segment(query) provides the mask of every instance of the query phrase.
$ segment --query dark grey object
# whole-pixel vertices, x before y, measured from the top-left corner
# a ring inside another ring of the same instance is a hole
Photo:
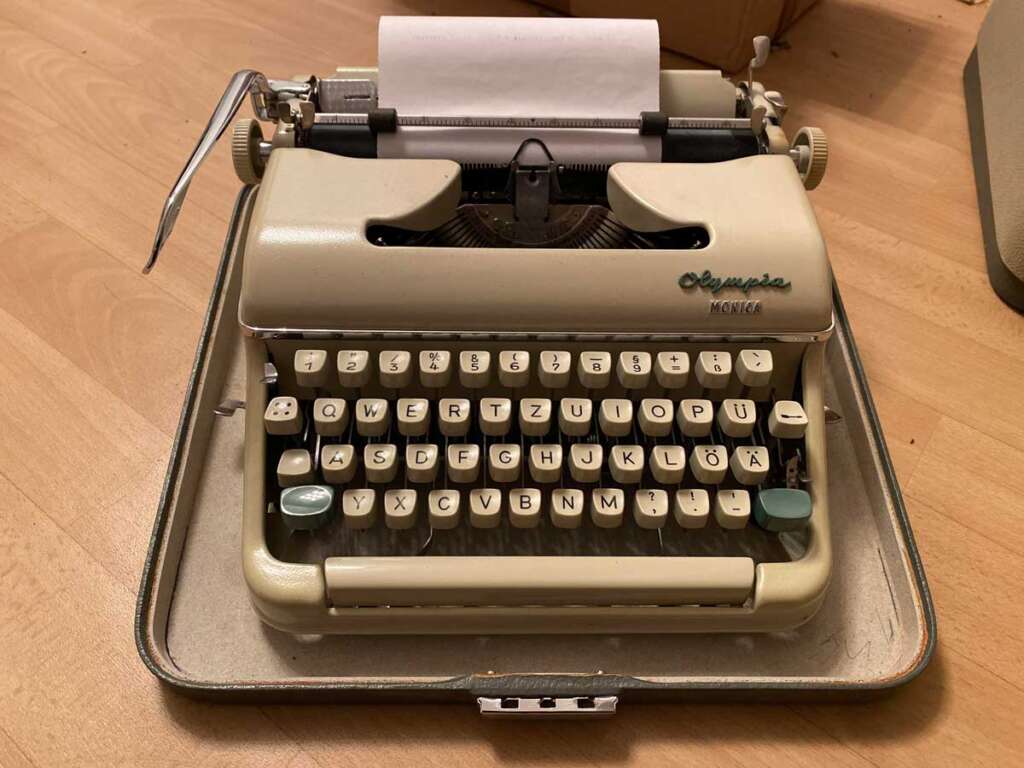
[[[1024,166],[1024,100],[1019,95],[1024,82],[1024,59],[1020,46],[1024,36],[1024,2],[1001,0],[993,3],[980,31],[978,41],[964,69],[964,86],[975,176],[988,271],[993,289],[1002,300],[1019,311],[1024,311]]]

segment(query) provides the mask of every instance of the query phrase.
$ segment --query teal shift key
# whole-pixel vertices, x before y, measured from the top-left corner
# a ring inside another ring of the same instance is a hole
[[[759,491],[753,509],[756,522],[764,529],[775,532],[781,532],[799,530],[806,526],[810,519],[812,508],[809,494],[804,490],[785,488],[776,488]]]
[[[280,496],[279,507],[283,522],[292,531],[304,530],[312,531],[326,524],[334,515],[334,491],[330,486],[314,485],[302,485],[283,489]]]

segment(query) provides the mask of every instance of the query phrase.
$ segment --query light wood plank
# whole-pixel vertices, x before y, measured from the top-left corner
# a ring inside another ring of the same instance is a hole
[[[986,274],[936,255],[929,250],[828,209],[818,211],[818,219],[828,244],[834,272],[844,288],[851,286],[882,299],[886,303],[944,329],[969,336],[969,343],[985,346],[998,354],[1024,360],[1024,327],[1020,315],[1001,302],[992,292]],[[954,376],[960,360],[951,353],[945,372],[939,368],[935,374],[941,378]],[[892,269],[895,263],[899,263],[899,271]]]
[[[182,400],[187,379],[183,375],[194,355],[194,341],[201,327],[201,317],[163,292],[150,280],[90,244],[73,231],[50,218],[2,242],[7,257],[0,262],[0,279],[13,288],[5,310],[117,398],[133,402],[138,411],[167,435],[173,434],[179,414],[167,405]]]
[[[1019,449],[1024,449],[1024,413],[1020,409],[1020,382],[1024,380],[1024,361],[975,343],[970,336],[971,328],[954,333],[865,291],[841,282],[842,294],[857,340],[866,339],[859,349],[869,376],[941,413],[946,413],[981,432]]]
[[[751,765],[834,766],[871,766],[873,762],[860,756],[807,719],[782,706],[768,708],[746,705],[627,706],[611,721],[570,723],[543,721],[513,724],[483,720],[469,708],[444,708],[431,712],[423,707],[268,708],[268,714],[321,764],[358,767],[362,756],[372,752],[382,764],[402,764],[412,749],[427,766],[462,765],[485,766],[515,764],[576,765],[743,766]],[[770,736],[757,725],[758,718],[771,717]],[[349,724],[345,729],[336,728],[339,720]]]
[[[1022,570],[1024,531],[1019,500],[1024,489],[1024,322],[998,302],[987,287],[959,77],[986,9],[948,0],[824,0],[785,35],[792,48],[775,52],[761,76],[793,105],[787,125],[816,124],[828,129],[834,153],[825,183],[811,197],[827,240],[915,527],[939,612],[940,655],[923,677],[885,701],[855,706],[626,707],[611,723],[507,725],[481,721],[468,707],[223,708],[191,702],[163,692],[136,658],[130,628],[138,579],[194,344],[238,184],[223,144],[200,174],[157,272],[138,278],[166,192],[233,70],[253,66],[277,76],[374,62],[378,13],[481,14],[470,0],[322,0],[300,7],[269,0],[160,3],[152,0],[1,0],[0,13],[0,169],[0,383],[4,398],[0,453],[0,765],[358,765],[396,763],[455,766],[503,763],[674,765],[1010,765],[1024,750],[1024,740],[1013,716],[1024,704],[1024,657],[1014,576]],[[486,14],[536,14],[533,4],[494,0]],[[690,66],[683,57],[665,53],[665,66]]]
[[[905,484],[906,492],[925,503],[948,520],[968,528],[984,537],[993,547],[1024,555],[1024,505],[1020,502],[1024,495],[1024,452],[985,435],[949,417],[942,417],[913,474]]]
[[[0,641],[4,649],[4,670],[0,678],[0,722],[26,758],[36,765],[198,765],[279,766],[299,754],[299,746],[284,736],[257,708],[219,708],[167,695],[138,660],[132,636],[133,602],[131,593],[115,582],[102,567],[10,482],[0,477],[0,537],[10,555],[0,568],[0,586],[6,598],[0,602]]]
[[[969,524],[964,524],[932,508],[910,493],[906,497],[911,522],[921,554],[927,564],[942,562],[940,568],[929,568],[929,586],[940,618],[943,646],[970,660],[1014,687],[1024,697],[1024,636],[1020,633],[1020,614],[1012,608],[1020,591],[1015,574],[1024,573],[1024,557],[979,533]]]
[[[886,445],[901,483],[905,484],[911,477],[938,424],[941,414],[916,400],[875,380],[869,380],[870,390],[884,430]]]
[[[18,746],[4,730],[0,728],[0,768],[31,768],[33,765],[28,759]]]
[[[908,766],[937,765],[976,766],[1011,765],[1019,761],[1021,741],[1015,716],[1024,703],[1021,692],[971,660],[942,647],[927,673],[905,688],[884,699],[864,705],[798,706],[798,711],[860,755],[880,766]]]
[[[61,130],[11,147],[0,147],[0,157],[5,173],[0,185],[9,187],[92,244],[118,260],[132,273],[139,274],[151,247],[156,218],[166,192],[164,186],[134,172],[113,155]],[[225,222],[194,208],[182,214],[173,245],[169,245],[160,269],[146,279],[150,289],[160,288],[197,316],[204,312],[225,232]],[[96,187],[96,181],[113,173],[119,184]]]

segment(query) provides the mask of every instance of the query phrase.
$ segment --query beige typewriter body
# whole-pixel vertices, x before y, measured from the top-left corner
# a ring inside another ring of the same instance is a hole
[[[293,633],[612,633],[770,631],[792,628],[811,618],[824,597],[831,570],[822,384],[824,345],[833,329],[831,275],[826,249],[805,192],[820,182],[828,152],[819,129],[801,129],[791,145],[782,130],[785,102],[751,78],[738,86],[711,72],[661,71],[658,110],[630,119],[439,117],[377,108],[377,71],[360,69],[281,82],[247,70],[236,74],[167,202],[148,269],[168,236],[192,175],[248,94],[259,117],[277,125],[269,142],[253,119],[237,124],[232,145],[236,172],[256,189],[241,232],[242,285],[238,311],[247,358],[241,561],[254,608],[266,623]],[[608,129],[619,143],[661,152],[661,162],[559,163],[536,137],[519,143],[510,162],[506,143],[493,165],[386,155],[405,131],[439,126],[502,135],[517,132],[586,142]],[[750,74],[767,56],[768,41],[757,39]]]
[[[254,604],[267,623],[295,632],[620,632],[770,630],[796,626],[814,613],[828,582],[831,564],[826,486],[823,481],[809,483],[813,509],[805,552],[791,563],[757,563],[742,557],[465,556],[329,557],[317,563],[288,563],[273,555],[267,541],[266,432],[263,420],[268,398],[263,366],[272,359],[287,360],[297,349],[326,349],[330,360],[342,349],[389,350],[485,350],[522,349],[535,358],[545,349],[569,350],[575,362],[584,350],[722,350],[733,354],[750,347],[772,349],[780,387],[793,387],[798,373],[808,422],[805,435],[807,470],[812,479],[826,477],[821,371],[824,342],[831,329],[831,279],[825,248],[799,177],[789,158],[767,155],[714,164],[623,164],[612,167],[608,182],[612,211],[640,231],[703,223],[712,234],[709,246],[699,251],[379,248],[361,236],[370,224],[383,222],[427,229],[450,219],[459,198],[459,165],[445,161],[349,159],[298,149],[274,152],[256,200],[245,241],[240,321],[248,333],[243,564]],[[791,283],[785,290],[681,289],[679,276],[709,270],[720,275],[781,275]],[[535,379],[516,393],[495,381],[472,391],[454,381],[441,391],[410,385],[402,395],[430,397],[543,396],[548,391]],[[757,314],[711,312],[714,301],[760,302]],[[699,397],[701,385],[693,382],[673,397]],[[380,383],[370,383],[361,395],[387,396]],[[295,386],[286,367],[279,365],[285,391]],[[586,395],[577,381],[571,394]]]

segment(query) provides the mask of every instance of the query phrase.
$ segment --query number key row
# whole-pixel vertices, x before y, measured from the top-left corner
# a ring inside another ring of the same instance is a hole
[[[485,350],[462,350],[455,357],[449,350],[422,350],[416,357],[408,350],[386,350],[378,353],[376,362],[381,387],[400,389],[411,385],[418,367],[420,385],[430,388],[448,387],[456,368],[458,383],[469,389],[484,388],[492,382],[494,367],[500,385],[512,388],[526,387],[531,379],[531,371],[536,361],[537,379],[546,388],[557,389],[569,387],[573,370],[572,355],[567,351],[544,350],[538,353],[534,362],[530,352],[522,350],[504,350],[495,355]],[[667,389],[677,389],[686,385],[692,369],[688,352],[671,350],[654,353],[644,351],[622,351],[615,357],[608,351],[584,351],[578,354],[575,369],[578,380],[587,389],[603,389],[611,384],[613,374],[620,385],[627,389],[644,389],[653,382]],[[710,389],[726,388],[734,372],[744,387],[761,387],[770,384],[774,362],[770,350],[740,350],[734,362],[731,353],[711,350],[698,353],[692,370],[701,386]],[[324,387],[331,383],[327,351],[315,349],[303,349],[295,351],[293,365],[297,382],[300,386],[313,388]],[[366,350],[340,350],[336,357],[337,381],[344,387],[361,388],[370,384],[373,372],[371,354]]]

